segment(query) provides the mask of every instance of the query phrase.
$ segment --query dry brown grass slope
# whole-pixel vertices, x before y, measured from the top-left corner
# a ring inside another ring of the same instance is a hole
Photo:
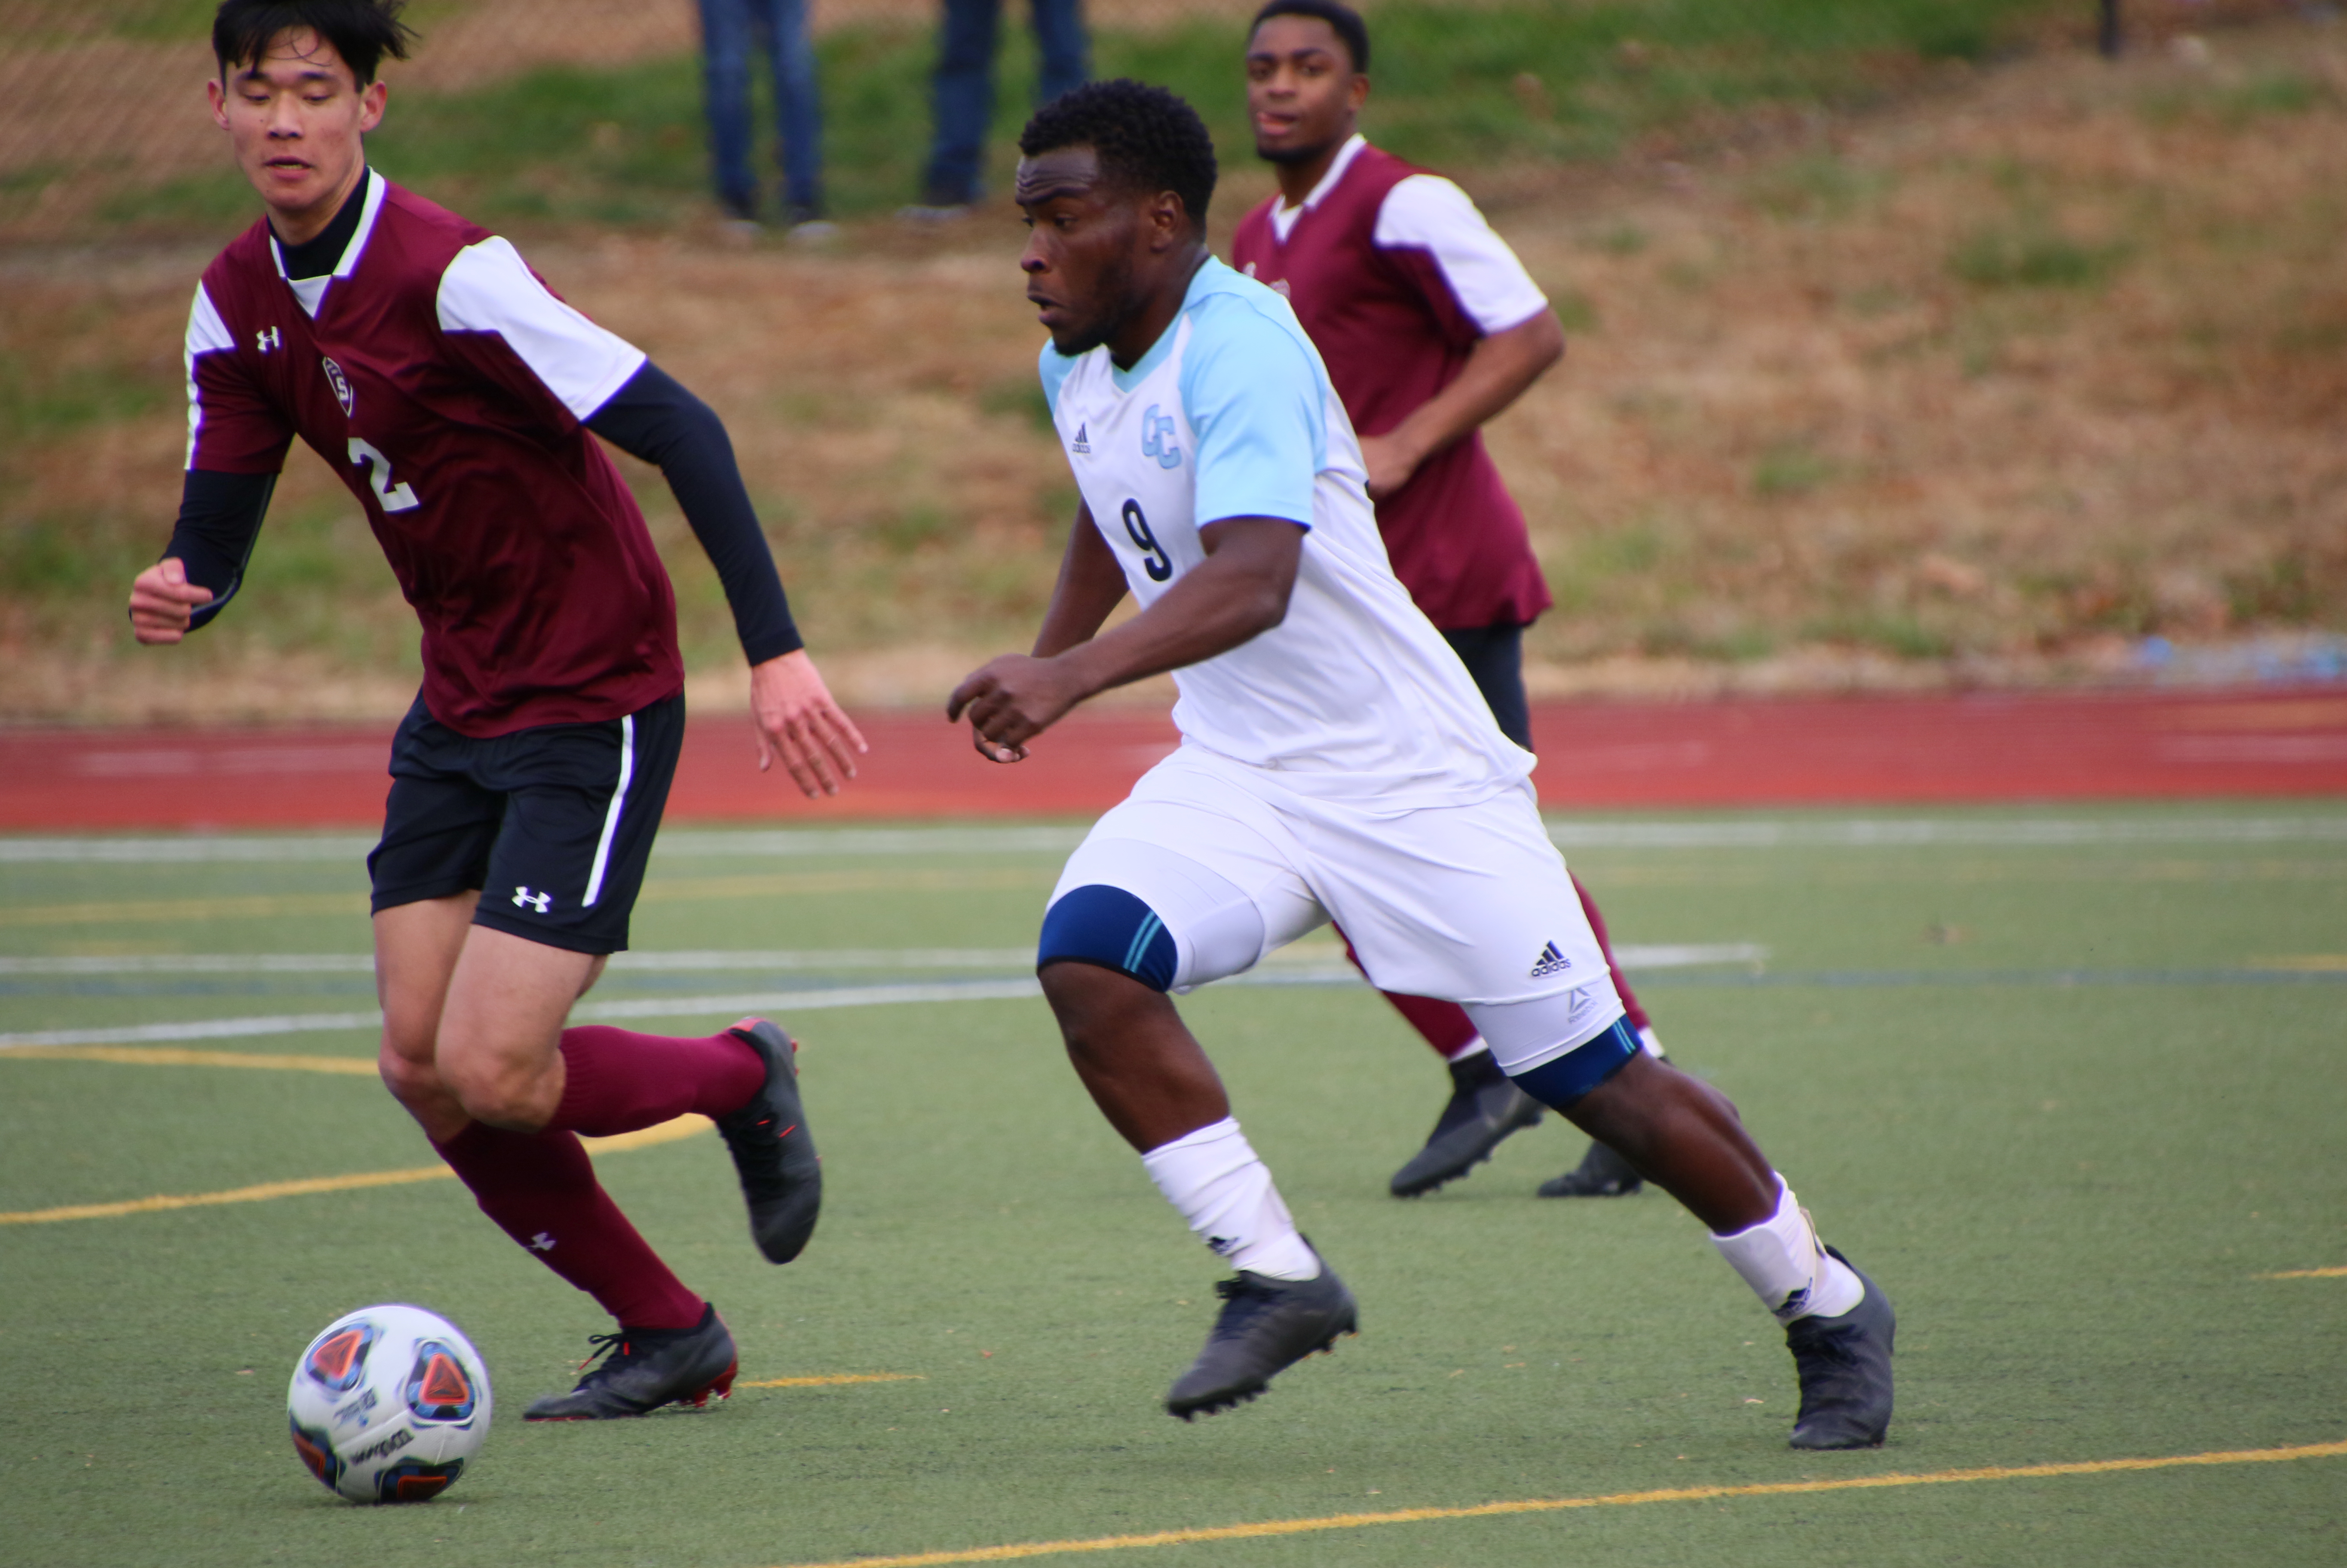
[[[2066,55],[1943,78],[1903,108],[1796,128],[1679,163],[1652,154],[1596,173],[1459,170],[1557,301],[1575,342],[1565,364],[1493,427],[1493,448],[1527,509],[1560,603],[1531,640],[1541,690],[1765,690],[2101,678],[2145,632],[2193,641],[2347,621],[2347,28],[2287,22],[2117,64]],[[1005,217],[922,239],[874,224],[824,254],[724,249],[696,238],[531,244],[538,266],[576,303],[642,344],[725,415],[814,644],[846,692],[861,702],[934,702],[972,659],[1024,642],[1048,590],[1072,495],[1031,384],[1038,340],[1013,266],[1020,234]],[[199,252],[83,251],[0,258],[0,559],[8,576],[0,601],[1,715],[21,721],[322,716],[397,712],[413,688],[413,626],[346,496],[313,457],[292,460],[244,601],[184,650],[136,650],[118,612],[123,585],[167,538],[183,436],[178,343]],[[630,468],[678,577],[699,701],[731,700],[738,666],[718,593],[655,474]],[[1268,187],[1242,167],[1217,206],[1224,224]]]

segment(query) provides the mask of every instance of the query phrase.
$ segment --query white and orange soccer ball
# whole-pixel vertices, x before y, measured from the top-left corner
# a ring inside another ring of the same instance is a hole
[[[391,1303],[360,1308],[331,1323],[306,1348],[295,1368],[288,1397],[292,1442],[302,1461],[321,1482],[350,1501],[371,1503],[428,1501],[455,1481],[487,1437],[493,1400],[487,1369],[474,1347],[452,1323],[419,1307]]]

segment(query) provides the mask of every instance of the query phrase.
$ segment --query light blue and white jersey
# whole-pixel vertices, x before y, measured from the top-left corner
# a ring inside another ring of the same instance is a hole
[[[1116,369],[1105,346],[1069,358],[1046,343],[1040,360],[1044,390],[1081,496],[1143,609],[1205,558],[1199,528],[1238,516],[1287,519],[1308,530],[1285,621],[1239,647],[1174,672],[1180,698],[1172,714],[1187,743],[1277,774],[1301,793],[1399,811],[1483,799],[1524,779],[1534,759],[1501,735],[1463,666],[1393,575],[1374,518],[1357,439],[1319,357],[1284,299],[1212,258],[1196,272],[1173,325],[1130,371]]]

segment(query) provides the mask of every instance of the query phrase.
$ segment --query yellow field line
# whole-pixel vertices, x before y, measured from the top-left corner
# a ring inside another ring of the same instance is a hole
[[[2341,1266],[2300,1270],[2283,1271],[2261,1275],[2255,1277],[2269,1279],[2319,1278],[2347,1277],[2347,1266]]]
[[[922,1375],[900,1374],[841,1374],[776,1378],[738,1383],[741,1388],[791,1388],[821,1387],[926,1379]]]
[[[1914,1473],[1896,1473],[1835,1480],[1680,1488],[1579,1498],[1521,1500],[1451,1508],[1437,1507],[1275,1521],[1137,1534],[1012,1544],[801,1564],[794,1568],[935,1568],[946,1564],[1010,1561],[1041,1556],[1270,1537],[1405,1523],[1491,1517],[1594,1508],[2084,1475],[2347,1456],[2347,1440],[2297,1447]]]
[[[425,1182],[453,1177],[454,1172],[445,1164],[272,1183],[207,1194],[164,1194],[112,1203],[73,1205],[35,1211],[0,1212],[0,1225],[39,1224],[114,1217],[194,1207],[266,1201],[287,1197]],[[694,1135],[712,1125],[708,1119],[690,1114],[653,1127],[611,1137],[581,1139],[592,1153],[623,1153]]]
[[[374,1058],[192,1050],[179,1048],[88,1047],[13,1047],[5,1053],[10,1060],[83,1060],[121,1064],[192,1066],[306,1071],[373,1077],[378,1072]]]
[[[639,903],[682,902],[762,897],[802,896],[856,892],[1005,890],[1048,884],[1057,871],[1040,867],[958,870],[923,868],[784,873],[675,879],[646,883],[639,897]],[[363,894],[341,892],[167,899],[143,899],[0,907],[0,927],[118,923],[170,923],[317,914],[364,914],[368,906]]]

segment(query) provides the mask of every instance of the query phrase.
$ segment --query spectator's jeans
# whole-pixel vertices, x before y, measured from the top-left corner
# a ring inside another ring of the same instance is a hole
[[[815,55],[806,31],[806,0],[699,0],[704,50],[704,77],[718,195],[732,212],[754,216],[758,184],[752,169],[750,60],[753,48],[767,55],[773,71],[786,206],[811,213],[820,208],[820,116]]]
[[[1001,0],[945,0],[939,59],[934,77],[935,134],[924,182],[924,200],[935,205],[972,202],[981,191],[985,142],[993,109],[993,74]],[[1085,81],[1089,77],[1088,41],[1081,15],[1081,0],[1030,0],[1032,25],[1040,58],[1037,101],[1044,104]]]

